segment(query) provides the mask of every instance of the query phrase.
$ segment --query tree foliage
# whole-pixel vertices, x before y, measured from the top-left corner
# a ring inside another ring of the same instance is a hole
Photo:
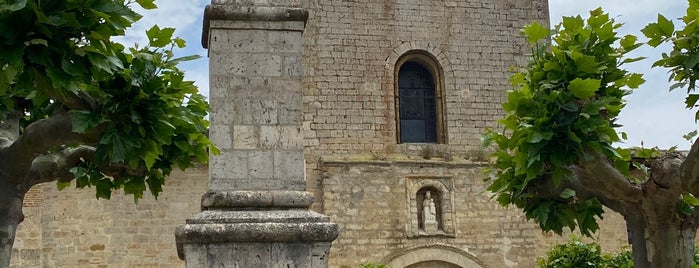
[[[497,193],[497,200],[504,205],[513,204],[523,209],[528,218],[536,220],[544,230],[551,230],[560,234],[564,227],[578,228],[586,235],[598,229],[595,217],[602,217],[602,205],[594,198],[583,200],[578,199],[574,190],[565,188],[556,198],[542,197],[526,190],[532,182],[551,179],[556,186],[572,174],[571,165],[598,157],[605,157],[625,165],[629,159],[629,154],[611,146],[623,137],[616,132],[616,119],[625,103],[624,97],[630,93],[629,88],[636,88],[644,82],[641,74],[630,73],[620,68],[622,64],[637,61],[641,58],[625,58],[626,54],[642,45],[635,36],[617,37],[615,30],[622,26],[598,9],[591,12],[587,20],[580,17],[565,17],[561,24],[557,25],[552,40],[555,45],[546,47],[550,31],[537,23],[527,26],[523,31],[533,48],[533,58],[525,69],[513,75],[509,81],[516,89],[509,92],[507,100],[503,105],[507,116],[498,122],[504,126],[504,132],[489,131],[483,138],[486,145],[493,141],[497,147],[495,155],[497,159],[488,179],[491,183],[487,190]]]
[[[544,230],[561,234],[566,227],[589,236],[599,228],[597,220],[602,218],[603,205],[623,215],[627,222],[636,267],[690,267],[693,255],[693,242],[699,223],[699,198],[699,142],[695,140],[689,152],[677,152],[673,148],[663,151],[653,148],[615,148],[613,144],[626,139],[626,134],[618,131],[617,117],[625,104],[624,97],[644,82],[642,75],[625,71],[623,65],[644,59],[627,57],[628,53],[643,45],[635,35],[618,36],[616,30],[621,26],[599,8],[590,12],[589,17],[566,17],[551,31],[536,23],[524,28],[523,33],[533,48],[531,61],[511,77],[510,81],[514,89],[508,92],[507,101],[502,105],[506,116],[498,122],[503,126],[502,131],[489,130],[483,137],[484,145],[495,144],[492,169],[486,170],[488,187],[500,204],[518,206]],[[673,48],[652,66],[669,68],[669,80],[674,83],[670,89],[687,88],[686,107],[695,108],[699,97],[695,92],[697,75],[699,68],[699,0],[690,0],[682,27],[676,27],[672,21],[662,16],[642,30],[652,47],[671,42]],[[686,134],[689,139],[697,133]]]
[[[156,8],[152,0],[62,0],[56,1],[19,0],[0,3],[0,118],[5,121],[19,115],[19,130],[24,139],[32,138],[32,126],[38,131],[48,131],[38,126],[66,114],[70,115],[73,134],[55,133],[54,141],[36,140],[34,148],[43,147],[39,154],[48,155],[61,153],[65,156],[81,148],[91,152],[81,156],[77,164],[69,167],[70,176],[54,176],[59,182],[59,188],[65,188],[74,178],[77,188],[95,187],[97,198],[109,198],[113,190],[122,189],[136,199],[141,198],[147,188],[156,198],[166,177],[174,167],[183,169],[192,166],[195,161],[206,162],[211,144],[206,135],[209,122],[205,119],[209,106],[192,81],[186,81],[183,72],[176,67],[179,62],[196,59],[197,55],[175,58],[172,49],[185,47],[184,39],[173,37],[174,29],[155,26],[146,32],[149,44],[128,48],[111,40],[113,36],[123,35],[126,28],[142,17],[131,9],[131,5],[137,4],[147,9]],[[32,159],[34,167],[38,165],[37,159]],[[52,178],[42,178],[38,181],[48,181]],[[20,137],[14,145],[22,143]],[[79,137],[64,138],[71,135]]]

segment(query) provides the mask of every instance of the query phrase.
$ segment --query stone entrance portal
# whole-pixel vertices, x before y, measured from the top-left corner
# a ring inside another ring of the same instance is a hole
[[[432,260],[431,261],[427,261],[421,262],[404,267],[406,268],[461,268],[463,267],[448,262]]]
[[[443,244],[434,244],[414,247],[397,251],[386,258],[381,262],[392,268],[481,268],[488,267],[480,261],[472,254],[459,248]]]

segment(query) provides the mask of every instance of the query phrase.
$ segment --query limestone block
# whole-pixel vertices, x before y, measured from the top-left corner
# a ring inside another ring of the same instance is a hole
[[[262,125],[260,128],[260,144],[261,148],[298,149],[303,148],[303,140],[302,125]]]
[[[297,56],[288,56],[284,58],[283,66],[283,70],[282,71],[283,75],[291,77],[300,77],[301,75],[301,58]]]
[[[259,141],[259,137],[258,132],[259,127],[252,126],[248,125],[234,125],[232,129],[232,149],[240,150],[241,149],[253,149],[258,148]]]
[[[286,180],[305,181],[304,166],[304,161],[303,150],[276,150],[274,153],[274,178],[280,180]]]
[[[277,113],[276,102],[271,99],[247,99],[243,101],[242,113],[243,115],[243,124],[254,125],[264,125],[277,124]]]
[[[259,54],[243,53],[230,53],[226,55],[214,58],[213,55],[210,55],[210,73],[214,75],[227,75],[248,76],[257,77],[261,76],[274,77],[281,75],[282,60],[282,56],[264,53]]]
[[[211,125],[209,129],[210,137],[211,142],[217,146],[221,150],[227,150],[232,148],[231,130],[229,125],[219,124]]]
[[[301,38],[302,32],[298,31],[267,31],[266,41],[271,48],[271,52],[278,53],[296,53],[300,54],[302,50],[303,44],[303,39]]]
[[[210,160],[211,164],[211,180],[247,179],[248,175],[247,162],[248,164],[248,151],[242,150],[233,150],[231,151],[222,151],[220,155],[212,156]]]
[[[277,116],[279,124],[302,124],[303,114],[302,108],[303,106],[302,101],[299,97],[295,99],[278,100],[276,107],[278,108],[278,114]]]
[[[289,99],[302,98],[302,93],[303,85],[300,79],[296,78],[289,78],[285,77],[271,80],[269,82],[270,87],[274,89],[274,98],[279,99]]]
[[[213,99],[210,101],[211,107],[210,119],[211,125],[226,124],[231,124],[235,122],[242,122],[242,101],[239,99]]]
[[[225,53],[225,51],[235,51],[236,53],[245,52],[267,52],[271,51],[269,44],[266,40],[268,31],[251,29],[245,30],[229,31],[218,29],[212,29],[210,36],[211,40],[209,48],[209,52],[218,52]]]
[[[258,150],[254,150],[249,152],[248,167],[248,174],[250,179],[269,179],[273,177],[274,172],[273,151]]]

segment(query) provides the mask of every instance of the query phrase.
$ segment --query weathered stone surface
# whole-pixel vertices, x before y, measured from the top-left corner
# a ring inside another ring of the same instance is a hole
[[[236,208],[263,208],[267,207],[278,208],[307,208],[313,203],[313,194],[303,191],[244,191],[216,192],[212,191],[203,195],[201,205],[202,203],[203,210],[219,208],[235,209]]]
[[[339,232],[338,225],[328,222],[310,222],[298,223],[276,222],[244,222],[242,223],[224,223],[188,224],[178,227],[176,230],[177,241],[178,245],[193,243],[227,243],[250,242],[264,243],[269,242],[330,242],[336,238]],[[234,215],[215,215],[225,217],[232,217],[249,216],[239,213],[230,213]],[[264,213],[275,213],[266,210]],[[257,218],[247,220],[257,220]]]
[[[327,267],[329,243],[316,243],[312,244],[300,243],[240,243],[235,245],[227,244],[189,244],[185,246],[184,250],[193,256],[191,262],[186,263],[188,268],[201,267],[249,267],[272,268],[306,267],[309,268],[320,268]],[[219,258],[212,258],[212,256],[223,256]]]
[[[208,5],[205,17],[205,46],[210,45],[211,74],[216,82],[212,96],[212,123],[227,126],[211,128],[211,136],[223,143],[221,155],[212,156],[212,173],[209,192],[202,197],[202,212],[176,228],[176,234],[179,257],[186,261],[188,267],[327,267],[330,243],[339,235],[339,225],[330,222],[328,217],[308,210],[313,201],[312,193],[305,192],[303,116],[301,76],[302,28],[293,28],[304,24],[308,13],[303,10],[290,8],[262,7],[257,5],[265,1],[228,1]]]
[[[238,21],[245,22],[250,21],[254,22],[261,21],[298,21],[305,22],[308,17],[308,12],[298,7],[298,1],[292,1],[297,3],[297,4],[285,3],[283,2],[293,2],[288,0],[284,1],[260,1],[256,0],[252,1],[228,1],[218,2],[213,0],[212,4],[207,6],[204,12],[204,26],[202,38],[202,44],[204,48],[208,48],[209,44],[209,38],[212,21],[222,20],[227,21]]]

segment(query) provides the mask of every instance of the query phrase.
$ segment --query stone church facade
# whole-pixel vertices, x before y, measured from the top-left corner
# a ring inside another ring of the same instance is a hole
[[[500,105],[508,85],[509,67],[526,64],[529,49],[518,31],[533,20],[548,25],[548,2],[544,0],[286,0],[270,1],[269,5],[288,5],[302,7],[309,11],[302,42],[282,46],[303,46],[303,57],[283,60],[301,62],[302,69],[279,69],[280,73],[302,76],[302,110],[290,108],[284,100],[251,99],[239,105],[242,113],[254,111],[270,123],[301,118],[304,125],[299,134],[280,138],[304,144],[306,189],[315,195],[313,210],[326,215],[342,229],[331,248],[330,267],[357,267],[363,263],[383,263],[393,268],[448,267],[532,267],[549,246],[563,238],[542,232],[516,208],[502,208],[487,195],[481,172],[487,163],[487,152],[481,147],[480,137],[486,128],[497,128],[495,121],[502,115]],[[20,225],[11,267],[183,267],[175,251],[174,228],[199,211],[199,199],[207,189],[207,167],[172,175],[158,201],[148,197],[135,205],[129,197],[117,196],[110,201],[94,200],[91,190],[57,192],[54,185],[42,185],[33,190],[25,202],[26,221]],[[253,77],[244,84],[212,69],[211,79],[213,114],[224,114],[229,88],[251,86],[267,81]],[[616,249],[626,241],[625,227],[619,216],[609,213],[600,234],[604,248]],[[260,139],[259,130],[237,132],[230,137],[211,137],[220,146],[228,148],[245,147],[248,139]],[[214,0],[215,3],[233,3],[237,0]]]

